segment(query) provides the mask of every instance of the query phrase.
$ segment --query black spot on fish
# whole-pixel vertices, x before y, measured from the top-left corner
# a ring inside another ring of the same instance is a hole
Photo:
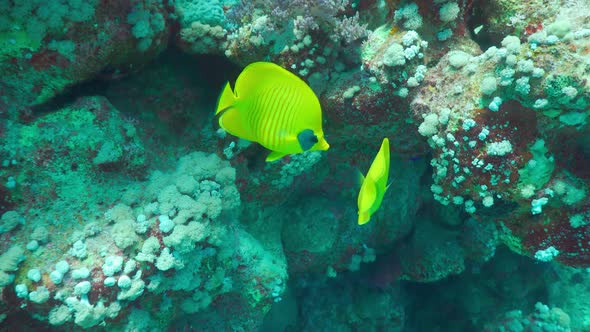
[[[311,129],[306,129],[304,130],[298,134],[298,140],[301,147],[303,151],[307,151],[312,148],[314,144],[318,143],[318,139],[317,137]]]

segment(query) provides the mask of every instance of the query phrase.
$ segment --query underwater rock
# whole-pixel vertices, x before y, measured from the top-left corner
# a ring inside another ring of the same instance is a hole
[[[585,269],[566,267],[568,266],[555,266],[554,271],[558,276],[557,280],[548,286],[548,302],[560,308],[570,316],[570,324],[572,331],[583,331],[590,328],[590,320],[588,317],[588,311],[590,307],[587,284],[588,282],[587,272]]]
[[[381,141],[385,132],[390,140],[393,153],[398,153],[410,156],[415,156],[427,151],[426,147],[415,130],[415,125],[410,122],[406,121],[409,105],[407,100],[396,95],[396,90],[388,85],[383,86],[375,80],[375,78],[362,71],[357,71],[346,73],[333,80],[322,96],[321,100],[325,109],[324,113],[327,120],[326,131],[337,131],[343,135],[328,137],[331,143],[330,159],[337,159],[334,163],[341,162],[347,162],[355,166],[355,161],[350,161],[349,154],[372,156],[374,149]]]
[[[304,319],[297,321],[296,331],[323,331],[327,330],[352,331],[359,329],[366,329],[374,331],[403,331],[405,326],[405,312],[402,303],[402,294],[398,287],[391,287],[384,290],[380,290],[368,287],[353,280],[345,277],[327,284],[315,285],[309,285],[309,292],[300,305]]]
[[[416,223],[416,228],[409,239],[402,242],[396,250],[395,256],[399,258],[401,273],[400,279],[407,280],[429,282],[440,280],[452,275],[459,274],[465,270],[465,254],[458,242],[454,240],[456,236],[454,232],[442,229],[426,219],[419,219]]]
[[[504,316],[500,318],[494,323],[486,324],[485,331],[495,332],[496,331],[504,331],[507,329],[526,331],[533,331],[538,329],[556,331],[571,331],[570,326],[571,319],[565,311],[558,307],[553,307],[551,308],[538,301],[535,305],[535,311],[527,315],[523,314],[522,310],[515,310],[507,312]]]
[[[59,198],[75,199],[71,191],[89,186],[89,192],[93,191],[91,182],[108,177],[111,172],[118,172],[142,176],[145,170],[145,151],[133,124],[125,120],[122,114],[103,97],[83,97],[54,112],[43,114],[29,124],[19,125],[12,123],[7,132],[7,138],[2,147],[1,159],[15,161],[0,169],[0,175],[12,177],[15,182],[14,187],[9,190],[12,200],[32,206]],[[35,174],[34,180],[30,178],[30,174]]]
[[[379,209],[369,224],[360,226],[357,223],[358,217],[356,209],[357,192],[344,191],[343,183],[350,183],[350,186],[355,186],[353,176],[354,168],[342,173],[349,178],[335,184],[329,183],[323,184],[324,191],[312,192],[298,198],[286,206],[287,213],[282,219],[282,240],[291,273],[306,273],[321,274],[331,271],[335,273],[351,270],[358,270],[360,262],[369,262],[375,259],[368,252],[375,252],[379,253],[388,248],[394,243],[407,236],[414,226],[416,214],[423,201],[414,199],[420,195],[419,181],[424,167],[423,162],[404,160],[394,156],[391,161],[394,166],[390,174],[391,184],[383,200],[399,202],[395,204],[386,204]]]
[[[461,244],[465,252],[465,257],[472,261],[481,263],[489,261],[495,254],[498,243],[498,232],[495,224],[487,220],[477,220],[473,218],[469,218],[464,224],[460,231]]]
[[[129,2],[101,2],[94,0],[83,2],[21,2],[9,4],[0,8],[0,15],[3,19],[0,28],[4,47],[0,53],[0,69],[2,76],[0,87],[4,92],[4,102],[14,117],[25,112],[28,107],[45,103],[68,88],[90,79],[108,79],[119,78],[135,70],[155,57],[167,46],[169,26],[166,20],[168,15],[163,5],[149,2],[139,2],[134,6]],[[11,105],[20,105],[16,109]]]

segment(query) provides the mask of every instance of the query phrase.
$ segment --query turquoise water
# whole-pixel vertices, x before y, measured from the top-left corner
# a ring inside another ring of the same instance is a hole
[[[590,198],[590,1],[505,1],[256,0],[0,1],[0,331],[590,331]],[[232,104],[217,114],[220,95],[229,81]],[[243,69],[254,62],[271,62],[283,69],[247,71]],[[273,150],[279,160],[265,161]]]

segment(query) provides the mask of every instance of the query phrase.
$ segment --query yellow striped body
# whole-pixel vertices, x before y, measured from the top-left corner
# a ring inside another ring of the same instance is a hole
[[[387,181],[388,183],[390,160],[389,142],[387,138],[384,138],[380,148],[371,165],[367,174],[362,180],[357,203],[358,205],[358,224],[361,225],[370,221],[370,217],[377,211],[381,204],[385,193],[388,187]]]
[[[231,134],[241,138],[257,142],[273,152],[275,156],[304,152],[298,134],[310,129],[317,138],[317,143],[312,146],[310,150],[327,150],[329,146],[323,137],[321,108],[318,99],[306,83],[293,74],[275,64],[264,62],[257,62],[246,67],[237,79],[234,91],[227,85],[220,98],[217,109],[219,115],[219,125]]]

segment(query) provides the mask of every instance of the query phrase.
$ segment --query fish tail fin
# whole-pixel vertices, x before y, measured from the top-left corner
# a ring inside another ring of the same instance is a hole
[[[256,137],[252,133],[247,121],[241,111],[239,105],[236,105],[237,99],[231,87],[229,81],[225,86],[219,98],[219,99],[216,111],[216,115],[219,116],[218,122],[220,127],[231,134],[250,141],[255,141]]]
[[[236,97],[231,87],[229,81],[225,86],[219,98],[217,106],[216,113],[214,114],[218,115],[233,106],[236,100]]]

